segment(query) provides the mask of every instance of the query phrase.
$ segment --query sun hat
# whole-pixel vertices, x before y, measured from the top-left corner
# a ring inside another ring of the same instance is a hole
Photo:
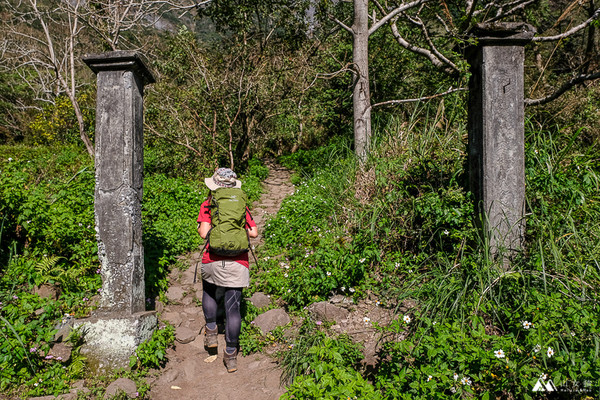
[[[205,183],[210,190],[216,190],[220,188],[239,188],[242,186],[242,182],[238,180],[235,172],[228,168],[218,168],[215,172],[211,177],[205,178]]]

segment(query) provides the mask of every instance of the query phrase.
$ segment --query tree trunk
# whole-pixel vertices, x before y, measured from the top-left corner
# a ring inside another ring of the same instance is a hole
[[[593,58],[594,60],[595,48],[596,25],[593,23],[588,26],[588,35],[586,47],[585,52],[586,57],[585,64],[585,72],[590,72],[594,67],[592,63]],[[590,17],[594,14],[596,7],[594,0],[590,0],[590,2],[588,10],[588,14]]]
[[[77,101],[74,97],[74,95],[69,95],[70,99],[74,108],[74,109],[78,123],[78,127],[80,135],[80,137],[83,142],[90,157],[93,159],[95,158],[95,153],[94,146],[92,143],[85,130],[85,126],[82,112]]]
[[[370,96],[368,66],[369,66],[368,53],[369,26],[368,23],[368,0],[354,0],[354,22],[352,27],[353,33],[353,47],[354,75],[353,98],[354,131],[355,151],[361,165],[366,161],[369,151],[371,136],[371,121]]]

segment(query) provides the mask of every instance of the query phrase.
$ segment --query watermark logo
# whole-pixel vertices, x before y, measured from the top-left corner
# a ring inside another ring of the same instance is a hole
[[[558,390],[550,378],[546,383],[544,379],[540,378],[539,378],[536,383],[532,390],[535,392],[554,392]]]
[[[542,374],[534,386],[532,390],[534,392],[544,392],[567,393],[591,393],[593,389],[592,382],[588,380],[581,382],[577,381],[567,380],[557,387],[552,380],[553,379],[548,379],[548,375]]]

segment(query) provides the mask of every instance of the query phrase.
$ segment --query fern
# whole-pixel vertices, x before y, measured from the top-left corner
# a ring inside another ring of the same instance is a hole
[[[52,256],[41,259],[35,266],[35,269],[38,274],[36,281],[37,286],[52,281],[63,289],[70,290],[78,289],[79,283],[79,278],[86,273],[86,268],[78,265],[73,265],[59,264],[59,261],[65,257]]]
[[[44,283],[51,279],[52,276],[57,268],[57,264],[59,260],[63,258],[59,256],[49,256],[51,257],[46,257],[39,261],[35,266],[35,270],[41,275],[42,283]]]

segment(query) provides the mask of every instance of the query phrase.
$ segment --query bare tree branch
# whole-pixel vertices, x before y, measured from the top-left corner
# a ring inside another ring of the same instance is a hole
[[[147,129],[151,132],[157,136],[170,142],[184,147],[193,152],[199,156],[202,156],[202,153],[187,143],[182,142],[161,133],[156,129],[154,127],[147,125],[145,125],[145,129]]]
[[[592,80],[600,78],[600,71],[590,74],[582,74],[572,79],[565,83],[557,90],[553,93],[549,95],[542,98],[536,99],[525,99],[524,102],[526,106],[533,106],[545,104],[556,99],[570,89],[575,86],[583,83],[589,80]]]
[[[469,88],[451,88],[445,92],[436,94],[434,95],[411,99],[393,100],[382,102],[371,105],[371,108],[376,107],[387,105],[403,104],[404,103],[417,102],[429,100],[447,95],[456,92],[463,91],[467,91]]]
[[[409,3],[403,4],[390,12],[386,15],[380,20],[369,28],[369,33],[368,31],[369,36],[382,26],[399,14],[407,10],[430,1],[431,0],[416,0]]]
[[[514,0],[516,1],[499,6],[495,17],[491,18],[484,22],[494,22],[512,15],[518,11],[523,9],[530,4],[531,4],[538,0]],[[504,11],[505,8],[508,8],[508,10]]]
[[[454,72],[458,72],[457,66],[436,50],[432,51],[413,45],[403,38],[397,28],[396,21],[392,21],[390,25],[393,35],[399,45],[407,50],[425,57],[435,66],[442,69],[448,69],[450,73]],[[432,46],[434,45],[429,39],[428,43]]]
[[[354,33],[354,32],[351,27],[349,27],[341,21],[336,18],[332,16],[330,18],[342,28],[348,32],[353,35]]]
[[[456,72],[458,72],[458,69],[454,63],[453,63],[440,52],[438,51],[429,34],[428,30],[426,26],[420,18],[420,17],[416,16],[415,19],[417,21],[417,25],[420,26],[424,36],[427,42],[431,49],[431,51],[435,57],[440,60],[449,67]]]
[[[592,22],[600,17],[600,8],[598,8],[590,18],[581,24],[576,26],[561,34],[556,35],[552,36],[540,37],[534,37],[532,41],[537,42],[553,41],[562,39],[567,37],[583,29],[592,23]]]
[[[355,72],[353,68],[351,68],[351,64],[346,64],[346,65],[337,71],[330,73],[316,73],[313,79],[310,84],[308,84],[304,89],[303,87],[303,92],[305,92],[315,85],[318,79],[332,79],[347,72],[351,72],[353,73]]]

